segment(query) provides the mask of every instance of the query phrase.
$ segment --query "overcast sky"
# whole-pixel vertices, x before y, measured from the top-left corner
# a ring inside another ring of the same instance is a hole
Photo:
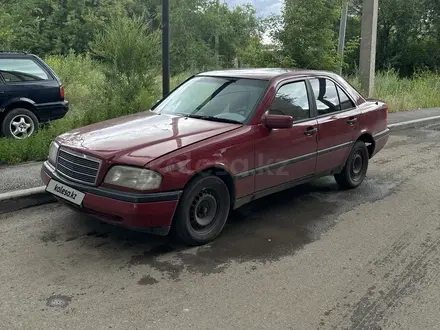
[[[259,16],[265,16],[273,13],[278,14],[280,13],[283,1],[281,0],[223,0],[227,3],[231,5],[234,5],[250,3],[256,8],[258,17]]]

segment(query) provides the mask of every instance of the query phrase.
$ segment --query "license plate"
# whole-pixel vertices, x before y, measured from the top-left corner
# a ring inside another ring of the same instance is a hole
[[[85,194],[64,184],[58,182],[52,179],[49,183],[46,188],[46,191],[52,194],[79,206],[81,205],[85,196]]]

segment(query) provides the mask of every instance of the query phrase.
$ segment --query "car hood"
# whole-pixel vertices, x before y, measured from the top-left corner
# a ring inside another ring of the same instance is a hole
[[[58,137],[57,142],[62,146],[110,161],[115,161],[142,166],[159,157],[202,140],[236,129],[243,125],[209,121],[184,117],[159,114],[149,111],[106,121],[73,130]]]

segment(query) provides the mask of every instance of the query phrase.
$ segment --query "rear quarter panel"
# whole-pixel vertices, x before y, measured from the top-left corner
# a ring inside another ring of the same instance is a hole
[[[359,136],[367,133],[373,136],[375,143],[374,151],[371,157],[373,157],[380,151],[384,148],[389,138],[388,134],[380,135],[382,133],[386,132],[388,128],[388,107],[385,103],[379,102],[375,102],[368,101],[360,105],[361,113],[359,124]],[[376,138],[379,134],[380,138]]]
[[[367,101],[360,106],[361,113],[359,123],[359,136],[365,133],[369,133],[373,136],[378,133],[382,132],[386,130],[388,126],[388,107],[385,103],[379,102],[375,102]]]

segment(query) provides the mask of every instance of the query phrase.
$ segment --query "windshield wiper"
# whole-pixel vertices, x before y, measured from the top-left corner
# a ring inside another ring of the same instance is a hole
[[[230,119],[223,118],[219,118],[214,116],[194,115],[187,115],[187,117],[191,118],[207,120],[212,121],[222,122],[226,123],[243,124],[242,122]]]

